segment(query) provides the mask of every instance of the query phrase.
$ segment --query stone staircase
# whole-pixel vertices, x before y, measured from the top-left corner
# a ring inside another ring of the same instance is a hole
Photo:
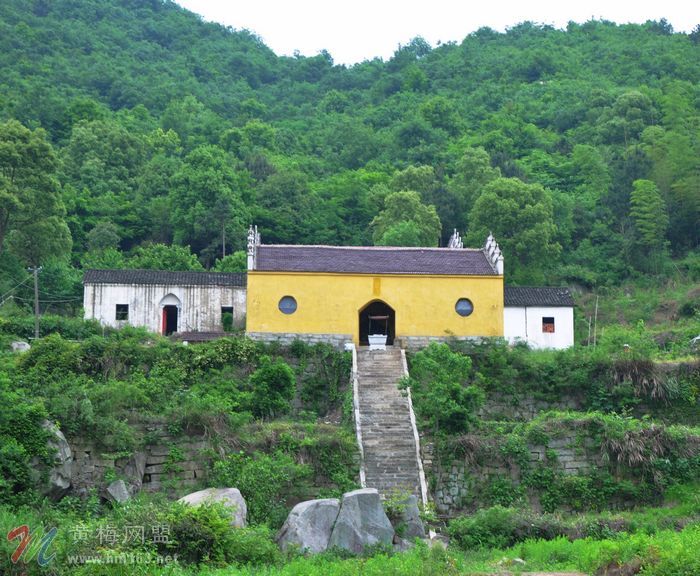
[[[359,348],[357,355],[357,367],[359,406],[366,484],[370,488],[376,488],[383,497],[397,490],[412,493],[421,501],[421,484],[413,429],[411,423],[408,400],[397,386],[404,373],[401,350],[389,347],[384,351],[370,351],[366,348]]]

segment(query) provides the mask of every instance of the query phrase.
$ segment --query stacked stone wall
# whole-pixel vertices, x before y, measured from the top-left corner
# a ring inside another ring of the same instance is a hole
[[[73,455],[71,489],[76,495],[85,496],[95,487],[100,493],[113,479],[123,479],[132,495],[141,490],[152,492],[166,491],[175,495],[191,491],[206,484],[208,470],[212,452],[212,445],[206,437],[199,435],[192,436],[188,435],[175,436],[168,433],[163,424],[152,424],[136,426],[149,442],[128,456],[108,453],[93,443],[80,438],[68,439]]]
[[[489,458],[480,462],[474,462],[470,455],[439,464],[434,454],[434,447],[429,443],[423,443],[422,456],[426,474],[431,480],[433,500],[438,513],[449,516],[455,515],[477,504],[485,504],[479,500],[483,497],[483,488],[494,481],[508,479],[516,487],[522,483],[522,471],[519,465],[509,462],[501,454],[495,453]],[[604,465],[600,449],[591,438],[582,438],[571,434],[558,438],[550,439],[546,445],[528,445],[530,466],[545,465],[566,475],[584,474]],[[536,504],[536,495],[528,494],[532,504]]]
[[[248,332],[246,335],[251,339],[266,342],[276,342],[285,345],[291,345],[295,340],[299,340],[311,345],[321,343],[329,344],[339,349],[343,349],[346,343],[350,343],[354,340],[351,334],[317,334],[295,333]]]

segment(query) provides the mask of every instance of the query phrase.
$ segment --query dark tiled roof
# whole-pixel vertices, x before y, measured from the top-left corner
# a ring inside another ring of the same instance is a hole
[[[568,288],[562,287],[504,287],[504,306],[509,307],[538,306],[561,307],[574,307],[574,302],[572,296]]]
[[[176,285],[185,286],[200,285],[242,287],[246,287],[246,273],[229,273],[182,271],[141,270],[135,269],[124,269],[122,270],[85,270],[83,284],[134,284],[157,285]]]
[[[257,249],[256,270],[267,271],[349,273],[372,274],[481,275],[496,275],[496,272],[482,250],[469,249],[373,247],[348,247],[293,245],[260,245]]]

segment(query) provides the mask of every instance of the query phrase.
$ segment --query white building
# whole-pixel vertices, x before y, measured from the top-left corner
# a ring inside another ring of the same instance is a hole
[[[504,292],[504,336],[510,343],[525,342],[532,348],[566,349],[574,345],[574,301],[568,288],[548,287],[505,287]]]
[[[223,331],[223,314],[232,313],[234,326],[241,327],[245,324],[246,296],[246,275],[242,273],[181,272],[147,270],[87,270],[84,275],[84,313],[86,319],[95,319],[104,325],[115,327],[127,325],[144,327],[151,331],[166,335],[193,332],[202,333]]]

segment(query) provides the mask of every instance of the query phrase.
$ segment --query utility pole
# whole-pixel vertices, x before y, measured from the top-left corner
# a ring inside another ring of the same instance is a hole
[[[40,330],[39,327],[39,299],[38,278],[38,274],[43,268],[35,266],[28,269],[33,272],[34,284],[34,335],[35,339],[38,339]]]
[[[598,303],[599,295],[596,295],[595,311],[594,316],[594,332],[593,336],[594,346],[595,348],[597,344],[597,325],[598,307]]]
[[[222,258],[225,258],[226,254],[226,237],[225,222],[222,226]]]
[[[589,315],[588,324],[588,331],[587,346],[590,346],[591,334],[591,329],[592,319]]]

